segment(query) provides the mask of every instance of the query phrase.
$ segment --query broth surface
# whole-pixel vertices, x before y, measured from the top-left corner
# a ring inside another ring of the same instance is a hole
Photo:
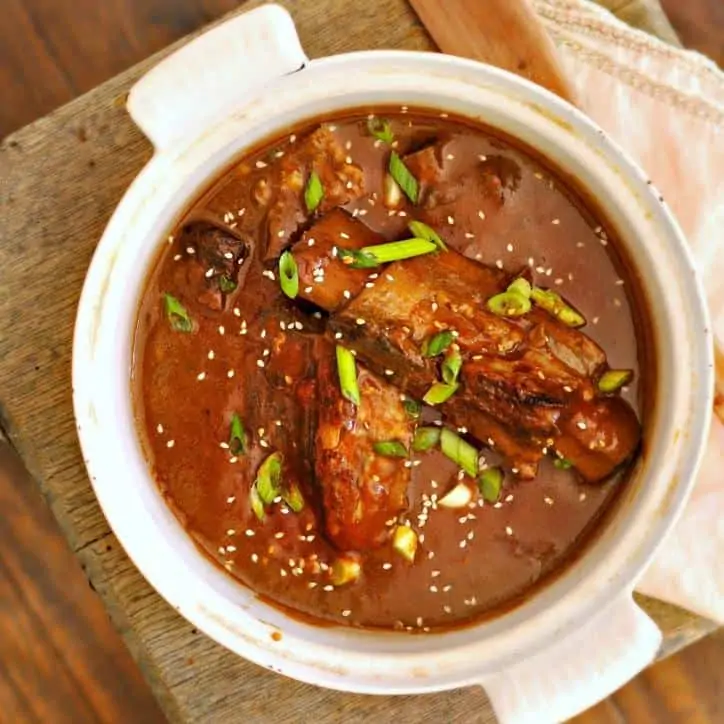
[[[322,493],[315,477],[314,431],[319,394],[314,377],[319,355],[328,353],[327,313],[281,294],[276,254],[268,258],[270,212],[278,198],[279,166],[321,123],[309,123],[245,156],[194,203],[162,248],[140,306],[132,372],[138,428],[157,482],[173,511],[202,550],[255,592],[296,613],[339,624],[427,631],[473,621],[527,596],[579,551],[626,480],[628,465],[600,484],[585,484],[574,469],[558,469],[550,455],[544,457],[534,480],[520,480],[508,471],[498,503],[484,502],[471,481],[472,501],[463,508],[445,509],[438,502],[461,481],[458,465],[437,450],[411,454],[407,510],[399,515],[418,533],[418,548],[412,565],[394,550],[390,541],[357,555],[363,575],[350,585],[331,585],[330,569],[341,554],[325,533]],[[637,343],[635,321],[644,317],[633,303],[632,280],[608,243],[612,232],[543,161],[485,128],[434,112],[375,108],[377,116],[389,119],[401,157],[437,140],[446,179],[465,179],[483,164],[500,183],[494,193],[476,195],[448,216],[444,198],[425,218],[452,250],[511,276],[526,269],[533,283],[556,291],[578,309],[588,321],[582,331],[605,351],[609,367],[635,372],[622,395],[642,417],[639,363],[645,352]],[[416,207],[405,199],[396,210],[385,207],[383,186],[390,148],[369,133],[366,109],[321,122],[342,152],[341,166],[361,169],[365,193],[343,205],[354,218],[389,241],[405,238]],[[209,278],[194,258],[200,251],[187,226],[194,222],[222,228],[245,245],[245,257],[231,259],[236,289],[225,294],[197,294]],[[261,463],[274,451],[281,449],[306,502],[298,514],[279,502],[267,507],[263,523],[253,512],[248,498]],[[181,301],[195,325],[192,334],[173,329],[163,304],[166,293]],[[297,220],[282,207],[280,234],[284,249],[298,240],[313,221]],[[249,443],[243,455],[229,448],[230,422],[235,413],[242,419]],[[482,441],[475,441],[490,466],[501,464],[501,457]],[[423,419],[435,421],[439,416],[427,409]],[[344,176],[343,186],[360,180]]]

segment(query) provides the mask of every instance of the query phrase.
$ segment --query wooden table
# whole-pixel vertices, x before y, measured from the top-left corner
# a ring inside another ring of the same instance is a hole
[[[6,139],[0,147],[0,344],[0,422],[43,491],[66,536],[169,717],[173,721],[234,722],[339,721],[361,721],[381,717],[383,721],[494,721],[486,698],[479,688],[415,697],[372,697],[340,694],[293,682],[265,671],[225,651],[186,623],[150,588],[124,554],[101,513],[88,482],[79,451],[72,412],[70,382],[71,335],[77,301],[91,255],[110,214],[130,182],[150,156],[151,148],[131,123],[123,108],[127,89],[168,49]],[[294,15],[304,47],[311,57],[367,48],[433,49],[429,38],[404,0],[372,0],[354,5],[354,22],[350,21],[350,5],[343,0],[283,0]],[[711,623],[649,598],[641,602],[666,633],[662,657],[713,630]],[[650,29],[662,18],[644,14]],[[254,0],[241,4],[243,10],[262,4]]]

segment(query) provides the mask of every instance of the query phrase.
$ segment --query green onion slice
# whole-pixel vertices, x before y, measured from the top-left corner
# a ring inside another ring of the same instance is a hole
[[[612,393],[617,391],[630,382],[633,376],[633,371],[626,369],[610,369],[603,373],[598,382],[598,388],[600,392],[607,393]]]
[[[338,256],[343,263],[353,268],[372,268],[387,263],[406,259],[428,254],[439,249],[434,243],[424,239],[413,238],[410,239],[365,247],[359,250],[338,248]]]
[[[522,277],[519,277],[512,282],[507,288],[507,292],[515,292],[520,294],[527,298],[530,298],[532,290],[532,286],[528,280]]]
[[[428,357],[434,357],[444,352],[452,342],[454,338],[453,332],[449,330],[444,330],[425,340],[423,344],[422,351],[423,356]]]
[[[219,278],[219,288],[222,293],[228,294],[234,291],[238,286],[236,282],[232,280],[229,276],[225,275],[221,275]]]
[[[421,403],[417,401],[412,399],[406,398],[403,402],[403,406],[407,414],[412,420],[416,420],[420,417],[422,409]]]
[[[443,251],[447,251],[447,246],[439,235],[428,225],[420,221],[412,221],[408,224],[408,228],[415,238],[422,238],[435,243],[438,248]]]
[[[229,449],[232,455],[241,455],[246,453],[247,449],[247,435],[240,417],[237,413],[234,413],[231,420],[230,427]]]
[[[398,154],[394,151],[391,152],[389,163],[389,173],[397,183],[408,198],[415,204],[417,203],[419,194],[419,187],[417,181]]]
[[[373,117],[368,120],[367,127],[370,134],[381,141],[387,144],[392,144],[394,140],[394,135],[392,131],[390,122],[386,119],[382,119],[377,117]]]
[[[264,504],[269,504],[273,502],[275,498],[281,494],[281,472],[283,457],[279,451],[271,454],[263,461],[258,470],[256,479],[254,484],[261,500]]]
[[[336,586],[341,586],[356,581],[361,574],[361,566],[359,561],[350,557],[342,556],[333,561],[330,571],[332,584]]]
[[[537,287],[533,287],[531,291],[531,299],[539,306],[554,316],[567,326],[577,328],[586,324],[586,320],[579,312],[569,305],[554,291],[541,289]]]
[[[447,352],[443,361],[441,369],[443,381],[448,385],[452,385],[457,383],[458,376],[462,366],[462,358],[460,353],[457,349],[452,349]]]
[[[344,347],[337,345],[336,350],[336,355],[340,388],[343,396],[348,400],[356,405],[360,405],[360,394],[357,377],[356,360],[352,352]]]
[[[324,197],[324,189],[319,176],[316,171],[312,171],[309,176],[304,194],[305,204],[308,212],[311,213],[315,211]]]
[[[556,469],[565,470],[569,469],[573,466],[570,460],[563,458],[554,458],[553,464]]]
[[[531,307],[530,299],[517,291],[506,291],[495,295],[489,299],[486,304],[489,311],[499,316],[508,317],[514,317],[521,316],[530,311]]]
[[[305,502],[300,489],[296,483],[293,483],[281,493],[284,501],[291,510],[296,513],[300,512],[305,507]]]
[[[503,475],[502,470],[498,467],[491,467],[482,471],[478,477],[478,483],[480,491],[485,501],[492,503],[498,502],[500,495],[503,479]]]
[[[191,332],[193,328],[193,323],[185,307],[174,297],[167,293],[164,296],[164,302],[165,310],[171,326],[174,330],[186,333]]]
[[[395,440],[390,440],[388,441],[379,441],[374,443],[373,448],[376,453],[388,457],[408,457],[408,452],[404,445],[400,442]]]
[[[423,398],[423,400],[426,404],[434,406],[442,403],[449,399],[457,390],[459,386],[457,383],[453,384],[449,384],[442,382],[437,382],[429,389]]]
[[[478,460],[479,454],[475,448],[457,434],[447,428],[443,428],[441,432],[440,443],[442,452],[450,459],[460,466],[466,473],[472,477],[476,477],[479,466]]]
[[[398,525],[394,532],[392,542],[393,548],[409,562],[413,562],[415,557],[418,544],[418,538],[417,534],[412,528],[405,525]]]
[[[252,485],[250,492],[250,503],[252,510],[258,519],[263,522],[265,518],[265,511],[264,504],[257,490],[256,485]]]
[[[415,432],[412,444],[412,449],[417,452],[424,452],[429,450],[436,446],[440,440],[441,432],[440,427],[431,426],[427,427],[418,427]]]
[[[284,251],[280,257],[279,262],[279,275],[280,285],[283,292],[288,298],[293,299],[297,296],[299,289],[299,281],[297,263],[292,253],[288,251]]]

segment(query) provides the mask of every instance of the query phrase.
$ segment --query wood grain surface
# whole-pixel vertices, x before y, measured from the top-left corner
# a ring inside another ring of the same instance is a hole
[[[41,487],[71,545],[139,663],[170,719],[181,721],[338,721],[342,711],[347,721],[391,720],[493,721],[483,693],[473,689],[423,697],[377,698],[338,694],[291,682],[235,658],[184,623],[143,581],[108,530],[88,484],[78,450],[70,405],[70,332],[82,280],[96,242],[116,203],[151,151],[125,115],[122,102],[129,85],[157,60],[151,59],[11,137],[0,146],[0,319],[0,392],[2,423]],[[62,2],[8,0],[0,30],[0,58],[10,50],[17,54],[16,65],[0,63],[0,81],[14,93],[27,92],[31,108],[47,109],[48,98],[31,87],[43,77],[31,61],[36,60],[50,80],[52,103],[61,101],[118,69],[101,51],[105,41],[97,23],[110,23],[119,55],[130,62],[238,3],[220,0],[79,2],[89,13],[59,13]],[[431,48],[431,41],[403,0],[373,0],[358,8],[354,24],[349,22],[348,4],[340,0],[288,0],[307,52],[312,56],[368,47]],[[114,693],[92,694],[77,716],[64,718],[72,684],[59,684],[65,693],[52,718],[20,696],[17,714],[7,721],[124,721],[127,715],[107,719],[99,712],[122,704]],[[667,632],[667,652],[682,647],[712,628],[710,623],[650,600],[645,604]],[[27,111],[8,101],[1,106],[3,128],[9,128]],[[156,717],[138,692],[125,698],[151,717]],[[62,653],[81,637],[58,634],[57,652]],[[4,527],[0,529],[12,540],[38,533]],[[38,41],[27,44],[8,22],[8,17]],[[18,595],[10,610],[29,608],[28,600]],[[102,672],[88,659],[87,680]],[[31,696],[33,687],[22,679],[15,687]],[[67,70],[80,57],[82,69],[76,77]],[[82,658],[68,653],[71,668],[84,665]],[[9,679],[0,675],[0,702]],[[55,680],[61,663],[45,672]],[[63,42],[63,32],[84,43]],[[595,721],[627,721],[627,716]],[[85,608],[86,603],[76,599],[71,605]],[[65,569],[59,570],[60,582],[66,582]],[[1,707],[0,722],[10,714]],[[100,676],[95,685],[109,687]],[[385,17],[383,33],[378,18]],[[21,590],[31,583],[22,579]]]
[[[440,12],[440,0],[409,0],[434,42],[442,52],[483,61],[520,75],[548,89],[570,102],[575,103],[574,91],[564,74],[554,44],[537,15],[530,0],[486,0],[485,4],[474,0],[445,0],[445,12]]]

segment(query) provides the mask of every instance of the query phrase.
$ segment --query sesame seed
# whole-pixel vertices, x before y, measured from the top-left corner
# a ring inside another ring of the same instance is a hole
[[[221,546],[218,548],[218,552],[223,555],[224,553],[225,555],[226,551],[225,547]]]
[[[205,276],[206,278],[210,278],[212,277],[214,273],[214,269],[212,267],[205,272]]]
[[[465,540],[463,540],[459,542],[459,547],[462,549],[466,547],[467,545],[467,541]]]
[[[182,255],[181,254],[177,254],[173,256],[174,261],[178,261],[182,259]]]
[[[434,551],[429,551],[427,555],[428,559],[430,560],[434,558],[435,556],[435,555]]]
[[[548,268],[545,273],[546,273],[546,276],[551,276],[553,271],[552,268]]]
[[[234,464],[238,462],[238,457],[236,456],[231,456],[229,459],[229,463],[232,464]]]
[[[470,542],[471,541],[474,539],[474,533],[475,532],[471,531],[467,534],[467,538]]]
[[[485,220],[486,216],[484,212],[482,210],[478,210],[478,215],[481,220]]]
[[[385,375],[390,376],[394,375],[394,371],[390,369],[385,369]]]
[[[283,538],[284,538],[285,535],[284,532],[280,531],[274,534],[274,538],[279,540]]]
[[[254,553],[252,553],[250,557],[250,559],[253,563],[257,563],[259,559],[259,558],[258,554]]]
[[[276,279],[274,272],[270,270],[265,270],[262,272],[262,276],[264,276],[268,278],[273,281]]]
[[[548,506],[553,505],[554,502],[553,499],[548,496],[544,496],[543,500]]]
[[[190,246],[186,248],[186,252],[190,255],[194,255],[195,253],[195,248]]]
[[[175,444],[175,440],[171,439],[166,442],[167,449],[168,448],[173,448]]]
[[[562,285],[564,280],[561,278],[557,278],[554,280],[554,284],[557,285]]]
[[[324,591],[329,592],[333,591],[335,586],[328,584],[323,587],[323,589]]]
[[[452,154],[447,154],[446,157],[447,160],[454,160],[455,156]]]
[[[157,432],[161,435],[164,431],[163,425],[160,423],[159,423],[156,428]]]
[[[213,360],[215,358],[215,354],[213,350],[210,350],[207,356],[209,360]]]
[[[576,426],[580,429],[582,430],[586,430],[587,428],[587,426],[585,422],[581,420],[580,420],[576,422]]]
[[[447,605],[443,606],[444,613],[450,614],[452,611],[451,607]]]
[[[595,325],[598,324],[598,323],[600,319],[599,317],[595,317],[592,319],[592,323]]]
[[[356,324],[360,326],[362,326],[366,324],[366,322],[365,320],[361,318],[357,318],[356,320]]]
[[[465,232],[464,236],[465,236],[466,239],[471,239],[475,238],[475,235],[473,233],[469,232]]]
[[[618,286],[622,286],[624,285],[624,281],[623,279],[619,279],[614,283]]]
[[[346,610],[342,610],[341,615],[344,617],[348,617],[352,614],[351,610],[347,609]]]
[[[500,259],[495,262],[497,268],[499,269],[503,269],[503,263]]]
[[[263,161],[260,160],[256,161],[255,165],[257,169],[262,169],[266,167],[268,165]]]
[[[392,564],[388,562],[386,562],[382,564],[382,568],[385,570],[389,570],[392,568]]]
[[[558,225],[560,224],[560,220],[558,219],[553,219],[552,222],[553,225]]]
[[[430,585],[429,588],[430,591],[437,594],[438,590],[437,586],[434,585]]]
[[[505,531],[508,536],[512,536],[513,534],[513,530],[510,526],[506,526],[505,529]]]
[[[265,362],[261,359],[257,359],[256,363],[258,367],[263,369],[265,366]]]
[[[231,536],[235,535],[236,531],[233,529],[228,529],[225,533],[229,536]]]
[[[206,375],[206,373],[204,372],[200,372],[197,376],[197,380],[199,381],[203,381],[205,379]]]
[[[280,568],[280,574],[282,577],[286,577],[288,574],[286,570],[282,568],[281,570]]]
[[[579,494],[579,501],[583,502],[584,501],[586,500],[586,493],[583,492]]]
[[[226,548],[227,552],[228,552],[232,553],[236,551],[236,546],[232,545],[227,545]]]
[[[452,216],[448,216],[447,219],[448,224],[450,225],[454,225],[455,222],[453,217]]]
[[[618,298],[614,298],[613,302],[615,307],[621,307],[622,303],[621,302]]]
[[[235,373],[236,372],[232,369],[231,369],[227,371],[227,378],[231,379],[232,378],[234,377]]]

